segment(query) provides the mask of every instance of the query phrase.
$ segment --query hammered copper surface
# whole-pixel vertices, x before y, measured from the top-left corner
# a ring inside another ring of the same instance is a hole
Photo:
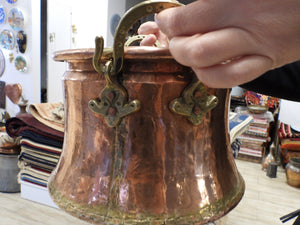
[[[98,97],[105,85],[104,78],[94,71],[92,64],[93,49],[58,52],[55,56],[56,60],[69,62],[69,69],[64,75],[66,122],[63,152],[58,165],[49,182],[50,194],[59,207],[78,217],[97,224],[204,224],[223,216],[239,202],[244,192],[244,182],[236,168],[229,143],[227,119],[229,91],[222,89],[208,89],[209,93],[218,97],[219,103],[215,109],[207,113],[200,125],[194,126],[184,117],[169,111],[168,104],[174,99],[179,97],[194,75],[191,70],[180,65],[173,60],[166,49],[130,47],[125,51],[123,74],[121,78],[130,98],[140,100],[142,105],[140,110],[124,118],[117,128],[109,128],[105,122],[104,118],[88,109],[89,100]]]

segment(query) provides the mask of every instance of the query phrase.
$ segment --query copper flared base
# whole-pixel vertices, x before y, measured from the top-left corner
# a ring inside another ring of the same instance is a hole
[[[217,220],[225,215],[239,203],[243,196],[245,188],[244,179],[240,175],[240,183],[228,193],[226,193],[222,199],[203,207],[199,207],[199,210],[183,215],[169,214],[153,215],[145,213],[133,212],[122,212],[117,208],[110,208],[106,205],[96,206],[85,204],[77,204],[64,196],[55,187],[54,183],[50,182],[48,187],[51,193],[51,197],[58,206],[65,211],[76,217],[94,224],[100,224],[104,225],[108,224],[112,224],[116,225],[121,224],[131,225],[152,224],[161,225],[159,224],[168,225],[203,225]]]

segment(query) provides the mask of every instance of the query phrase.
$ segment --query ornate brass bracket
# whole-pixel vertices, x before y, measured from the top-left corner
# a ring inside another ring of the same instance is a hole
[[[205,87],[200,81],[196,81],[196,82],[191,83],[191,85],[185,89],[181,97],[175,99],[171,102],[169,106],[171,110],[172,111],[178,114],[185,116],[195,125],[199,125],[202,121],[203,116],[209,111],[215,107],[218,103],[218,101],[217,97],[212,95],[208,95]]]
[[[117,126],[120,122],[123,117],[140,109],[140,103],[138,100],[134,100],[128,103],[128,97],[126,89],[116,81],[116,76],[111,76],[112,68],[112,61],[108,61],[105,66],[102,65],[100,60],[103,53],[103,38],[101,37],[96,39],[96,45],[95,54],[93,60],[94,67],[98,73],[104,74],[106,82],[106,86],[101,93],[101,99],[97,98],[89,101],[89,108],[96,113],[103,115],[106,119],[108,126],[113,127]]]

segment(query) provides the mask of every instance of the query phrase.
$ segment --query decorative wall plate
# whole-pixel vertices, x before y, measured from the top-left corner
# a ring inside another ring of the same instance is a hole
[[[24,57],[22,56],[17,56],[15,59],[15,67],[18,71],[22,72],[26,72],[27,70],[27,63]]]
[[[2,77],[5,69],[5,58],[1,49],[0,50],[0,77]]]
[[[23,29],[24,25],[24,19],[22,11],[16,8],[12,8],[8,14],[8,22],[13,29],[18,31]]]
[[[15,4],[18,0],[8,0],[6,1],[10,4]]]
[[[6,15],[4,7],[1,5],[0,6],[0,25],[5,23]]]
[[[15,42],[15,37],[13,33],[9,30],[6,29],[4,30],[0,33],[0,46],[5,49],[12,50],[14,48]]]
[[[22,30],[18,32],[16,38],[18,46],[19,52],[24,53],[26,49],[27,43],[27,36],[24,32],[23,30]]]

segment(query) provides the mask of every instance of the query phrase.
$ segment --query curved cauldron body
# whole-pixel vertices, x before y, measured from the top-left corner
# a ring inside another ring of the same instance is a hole
[[[105,118],[88,108],[90,99],[101,98],[100,94],[106,84],[104,77],[95,71],[92,62],[94,49],[72,50],[57,52],[54,60],[68,62],[68,69],[64,75],[66,126],[63,152],[58,165],[49,182],[50,194],[58,206],[73,215],[96,224],[203,224],[218,219],[238,204],[244,192],[244,181],[238,172],[232,155],[228,133],[228,112],[229,90],[204,88],[208,95],[215,96],[218,100],[217,106],[204,114],[200,123],[195,125],[187,118],[170,110],[170,103],[181,95],[196,78],[193,72],[175,61],[166,49],[134,47],[127,47],[125,51],[122,77],[118,81],[127,90],[129,101],[137,98],[140,102],[139,110],[123,117],[117,126],[109,127]],[[204,93],[193,92],[195,98]]]

